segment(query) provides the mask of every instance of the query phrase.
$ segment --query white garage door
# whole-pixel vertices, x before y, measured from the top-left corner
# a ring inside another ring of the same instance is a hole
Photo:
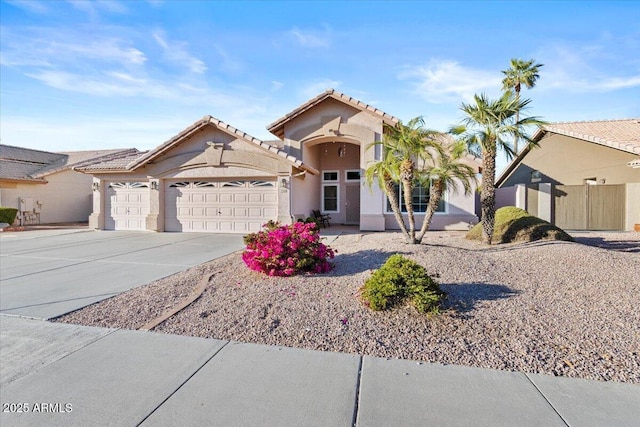
[[[165,204],[165,231],[201,232],[246,233],[260,230],[262,225],[269,220],[277,220],[277,190],[275,180],[238,180],[234,181],[190,181],[170,182],[166,183]]]
[[[149,212],[149,192],[148,183],[144,182],[110,182],[107,188],[105,206],[106,217],[105,218],[105,229],[110,230],[146,230],[146,218]]]

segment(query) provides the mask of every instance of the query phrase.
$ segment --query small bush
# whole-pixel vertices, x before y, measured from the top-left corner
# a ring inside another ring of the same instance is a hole
[[[0,207],[0,223],[6,223],[10,225],[11,225],[15,222],[16,216],[18,212],[18,209],[14,208],[4,207]]]
[[[496,212],[495,219],[494,232],[492,242],[497,243],[531,242],[531,241],[544,240],[574,241],[573,238],[561,229],[535,216],[531,215],[525,210],[511,206],[499,208]],[[482,240],[482,226],[479,222],[467,233],[466,238],[472,240]]]
[[[373,310],[384,310],[401,303],[406,299],[421,313],[438,313],[440,302],[444,298],[444,293],[440,288],[438,284],[427,272],[424,268],[415,262],[397,254],[389,257],[385,264],[372,275],[365,283],[361,289],[361,299]]]
[[[289,225],[281,225],[277,222],[270,222],[264,225],[262,231],[244,236],[246,248],[242,255],[242,259],[250,269],[273,276],[291,276],[303,272],[324,273],[330,271],[334,265],[328,261],[335,257],[334,250],[320,242],[320,236],[316,224],[299,222]]]

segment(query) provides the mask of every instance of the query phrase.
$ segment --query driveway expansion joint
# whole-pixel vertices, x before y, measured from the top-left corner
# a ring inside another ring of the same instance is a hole
[[[562,416],[556,408],[547,397],[529,376],[527,373],[524,372],[522,373],[538,392],[542,397],[558,416],[567,427],[571,426],[570,425],[566,419]]]
[[[213,355],[206,360],[190,375],[172,392],[165,398],[153,409],[138,423],[137,422],[136,427],[140,426],[160,408],[164,404],[173,396],[192,378],[201,370],[232,341],[226,341],[220,348],[215,351]]]

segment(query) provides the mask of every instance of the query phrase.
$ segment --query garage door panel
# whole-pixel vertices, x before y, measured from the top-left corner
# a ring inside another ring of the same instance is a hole
[[[250,193],[248,196],[248,201],[252,203],[261,203],[263,198],[261,193]]]
[[[240,207],[240,208],[233,208],[234,216],[237,220],[237,218],[243,219],[247,218],[248,214],[248,210],[249,209]]]
[[[260,230],[262,225],[271,219],[275,220],[277,216],[277,190],[274,182],[264,181],[238,181],[221,182],[191,181],[184,181],[173,184],[169,183],[166,188],[165,207],[165,230],[170,231],[187,231],[244,233]],[[180,184],[179,188],[171,186]]]
[[[146,182],[111,182],[107,187],[106,193],[105,214],[105,229],[112,230],[142,230],[146,229],[146,217],[149,212],[149,189]]]

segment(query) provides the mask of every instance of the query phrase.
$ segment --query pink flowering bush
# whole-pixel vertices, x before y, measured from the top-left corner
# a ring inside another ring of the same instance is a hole
[[[264,230],[244,236],[246,248],[242,255],[242,259],[249,268],[272,276],[291,276],[302,272],[325,273],[333,269],[333,264],[328,261],[335,256],[334,250],[320,242],[319,232],[315,223],[307,223],[299,222],[289,225],[281,225],[277,222],[271,221],[263,226]]]

